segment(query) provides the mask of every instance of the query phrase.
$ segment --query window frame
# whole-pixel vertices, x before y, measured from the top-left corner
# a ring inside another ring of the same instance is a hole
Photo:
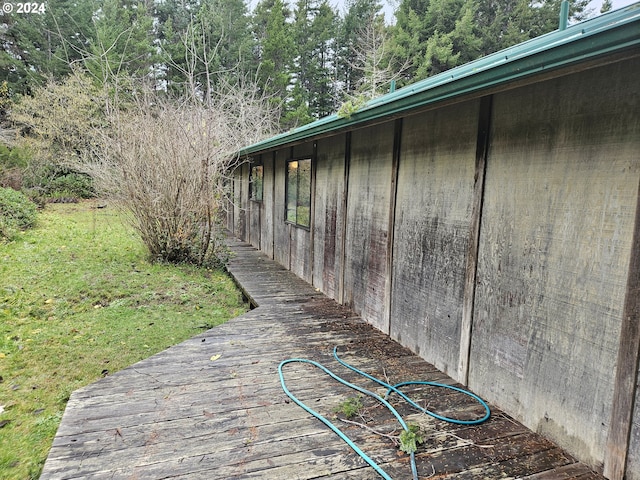
[[[304,156],[306,157],[291,158],[286,161],[285,172],[285,188],[284,211],[284,217],[285,223],[307,230],[311,230],[311,214],[312,192],[312,173],[313,161],[311,156]],[[305,190],[306,195],[301,198],[300,192],[301,182],[301,174],[304,170],[300,168],[300,162],[308,162],[308,186]],[[291,188],[290,173],[291,170],[290,165],[293,163],[299,163],[296,167],[295,190],[295,210],[292,209],[290,203]],[[308,208],[308,212],[306,216],[307,224],[303,221],[305,217],[300,218],[300,209]],[[291,219],[290,214],[291,210],[295,212],[295,219]]]

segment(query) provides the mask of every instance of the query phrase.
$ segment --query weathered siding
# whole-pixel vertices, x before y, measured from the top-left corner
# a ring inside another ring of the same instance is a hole
[[[249,235],[249,243],[259,249],[261,244],[261,238],[263,209],[263,202],[259,201],[251,200],[251,186],[249,183],[248,190],[248,199]],[[260,157],[254,159],[255,162],[260,162]],[[251,172],[252,165],[251,163],[247,167]]]
[[[274,254],[274,203],[275,171],[274,156],[271,151],[262,155],[263,167],[263,202],[261,222],[260,249],[273,260]]]
[[[311,234],[310,230],[305,228],[289,225],[290,231],[290,268],[294,273],[308,282],[312,284],[312,265]],[[314,145],[313,142],[308,142],[294,147],[291,158],[311,158],[313,162]],[[313,223],[313,217],[311,217],[311,223]],[[313,196],[312,198],[312,206],[313,204]]]
[[[344,233],[344,204],[345,184],[344,180],[345,162],[345,134],[318,141],[318,156],[316,160],[316,184],[314,225],[313,229],[314,243],[313,285],[317,287],[329,297],[338,300],[339,280],[342,273],[342,241]]]
[[[274,259],[288,269],[290,268],[290,234],[291,226],[285,223],[285,182],[286,162],[290,155],[290,149],[282,149],[275,152],[275,183],[274,194],[275,194],[273,211],[274,229]]]
[[[350,306],[366,320],[384,332],[388,332],[389,327],[385,302],[388,278],[387,265],[389,224],[388,226],[391,191],[392,161],[392,150],[394,134],[393,122],[354,131],[352,135],[347,208],[347,220],[345,258],[344,303]]]
[[[233,189],[233,219],[234,223],[233,230],[236,236],[246,241],[248,240],[247,233],[247,208],[248,204],[249,168],[247,164],[244,164],[237,169],[237,173],[233,179],[234,186]]]
[[[492,133],[488,160],[478,264],[469,382],[472,388],[531,427],[555,440],[582,459],[601,466],[606,443],[621,322],[640,171],[638,113],[638,91],[629,92],[628,79],[638,75],[638,61],[616,64],[502,93],[494,96]]]
[[[473,194],[479,101],[472,101],[406,118],[403,123],[397,192],[393,258],[393,279],[391,313],[391,336],[449,374],[456,372],[458,364],[465,270],[465,255],[468,247],[471,209]]]

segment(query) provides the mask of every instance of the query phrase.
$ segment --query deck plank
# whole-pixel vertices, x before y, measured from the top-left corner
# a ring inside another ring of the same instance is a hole
[[[353,383],[379,391],[376,385],[339,365],[331,354],[337,345],[341,358],[368,373],[397,382],[419,379],[455,385],[456,382],[360,319],[353,312],[322,295],[317,290],[241,241],[230,241],[233,254],[228,270],[257,308],[73,393],[70,399],[40,479],[84,478],[179,479],[336,479],[353,480],[377,478],[373,470],[325,426],[293,403],[283,392],[276,369],[286,358],[305,358],[318,361]],[[426,439],[416,457],[420,478],[525,478],[530,480],[603,478],[544,438],[534,433],[493,407],[491,419],[480,426],[455,426],[416,412],[392,395],[390,400],[407,419],[422,426]],[[323,415],[333,418],[340,403],[354,393],[308,364],[287,364],[284,370],[288,388]],[[390,440],[336,419],[339,426],[394,479],[411,478],[408,456],[399,452]],[[483,411],[465,396],[447,389],[420,388],[412,394],[431,409],[445,415],[471,419]],[[399,427],[390,413],[366,398],[367,421],[381,431],[390,432]]]

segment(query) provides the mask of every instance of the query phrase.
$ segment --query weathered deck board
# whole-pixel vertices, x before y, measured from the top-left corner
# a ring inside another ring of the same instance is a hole
[[[340,366],[332,357],[333,346],[338,346],[341,357],[358,368],[395,382],[420,379],[451,384],[455,382],[289,272],[245,244],[231,242],[235,255],[228,268],[254,304],[260,307],[72,394],[43,471],[42,479],[102,478],[197,479],[265,478],[270,479],[376,479],[376,473],[328,429],[289,400],[281,389],[277,371],[280,361],[293,357],[315,359],[353,382],[374,390],[376,386]],[[415,412],[392,396],[391,401],[408,420],[421,425],[427,436],[416,457],[420,478],[525,478],[529,480],[602,478],[549,442],[494,408],[491,419],[479,427],[448,424]],[[289,364],[284,368],[288,387],[322,414],[330,417],[339,404],[354,393],[307,364]],[[407,455],[400,454],[390,440],[353,425],[340,423],[340,427],[394,479],[412,478]],[[418,388],[414,397],[441,414],[471,419],[483,412],[465,396],[447,389]],[[384,409],[364,399],[370,424],[383,432],[399,431],[396,420]]]

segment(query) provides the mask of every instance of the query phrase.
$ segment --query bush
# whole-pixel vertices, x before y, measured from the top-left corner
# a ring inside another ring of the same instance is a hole
[[[9,188],[0,188],[0,238],[10,240],[14,237],[17,231],[31,227],[35,224],[37,209],[36,205],[31,201],[22,193]]]
[[[35,201],[34,196],[38,196],[45,202],[67,202],[72,201],[76,202],[80,199],[93,198],[95,195],[92,179],[87,175],[59,165],[47,164],[49,165],[32,165],[23,171],[22,186],[20,190],[26,193],[31,199]]]
[[[17,146],[12,148],[5,145],[0,144],[0,187],[11,188],[19,191],[23,185],[23,176],[30,159],[30,153],[27,148]]]
[[[59,198],[81,198],[85,199],[94,197],[95,195],[91,178],[87,175],[79,173],[72,172],[53,178],[46,186],[47,194],[54,199]]]

